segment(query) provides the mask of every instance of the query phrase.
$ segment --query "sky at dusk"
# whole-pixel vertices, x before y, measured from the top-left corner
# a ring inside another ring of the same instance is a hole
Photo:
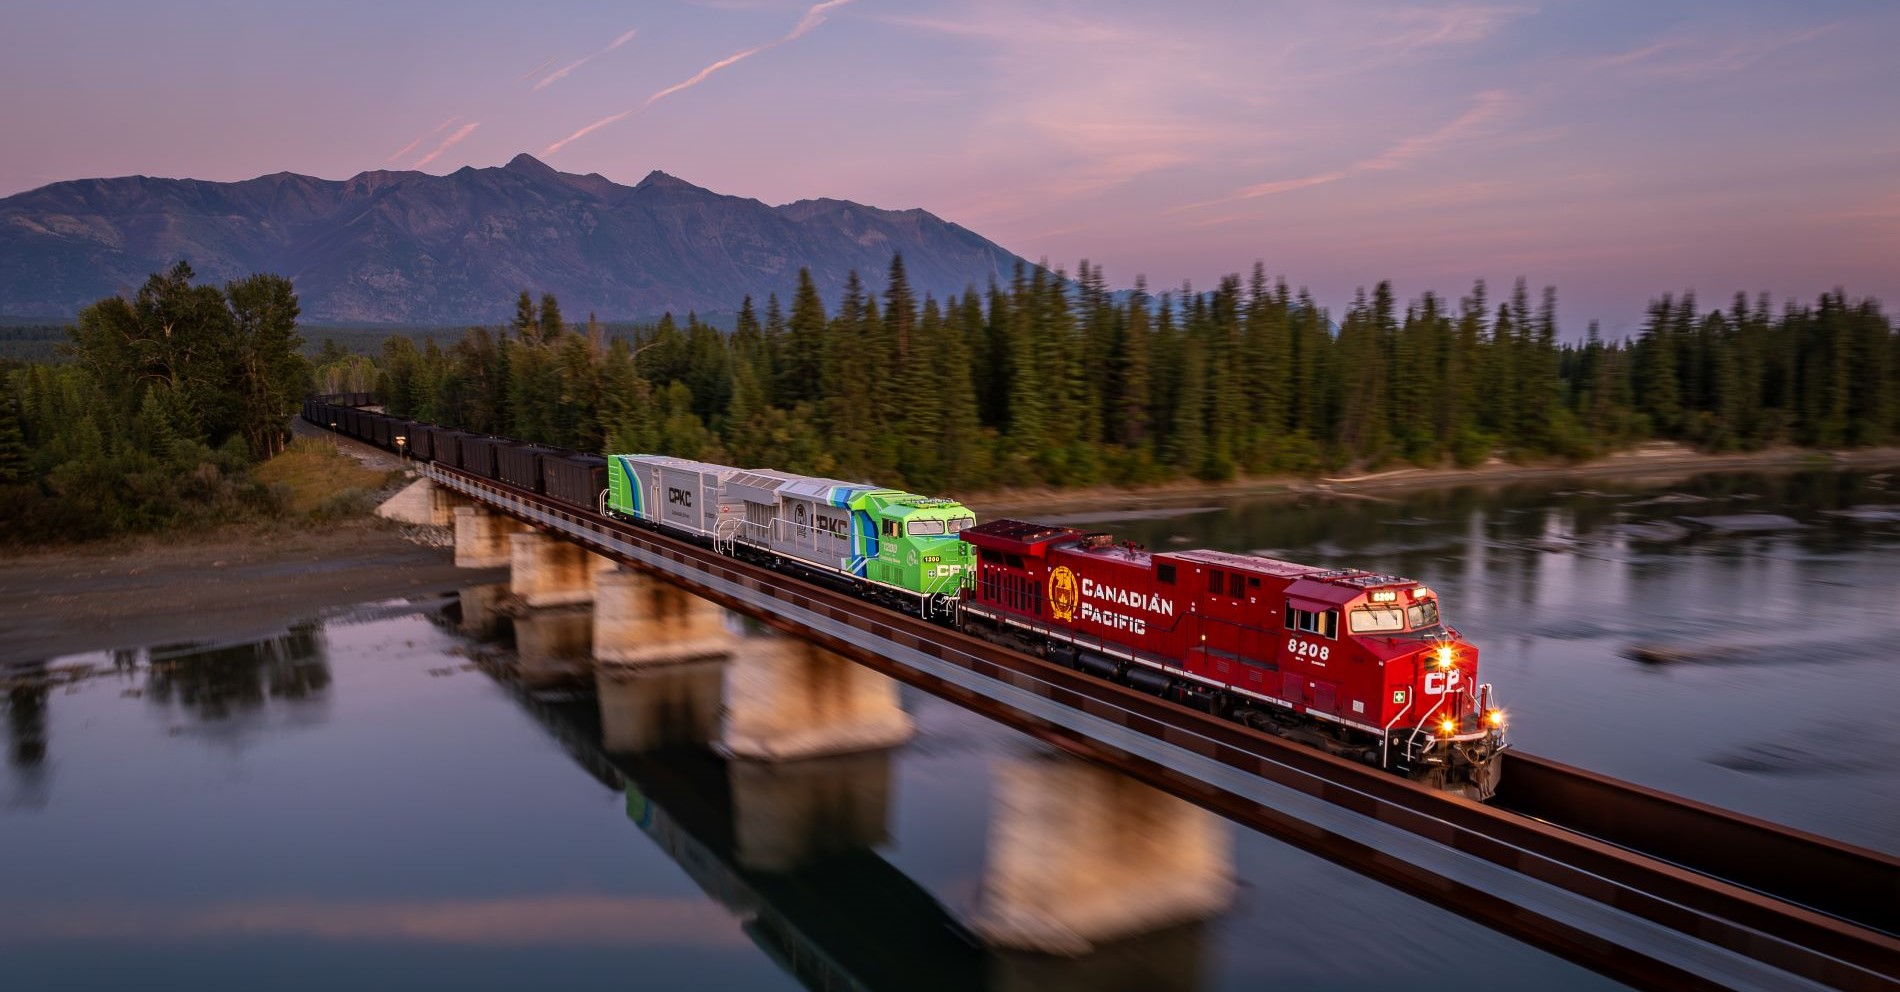
[[[1527,0],[1523,2],[1015,2],[1011,0],[660,0],[634,3],[195,0],[9,0],[0,14],[0,196],[69,178],[139,174],[232,181],[284,170],[338,179],[378,167],[444,173],[531,152],[558,168],[633,183],[654,168],[768,204],[828,195],[893,208],[924,207],[1027,256],[1071,269],[1083,257],[1105,266],[1111,284],[1206,285],[1257,260],[1336,308],[1359,286],[1390,277],[1404,299],[1431,288],[1456,297],[1482,276],[1499,292],[1518,276],[1557,286],[1567,334],[1598,317],[1611,333],[1634,330],[1649,296],[1690,288],[1717,305],[1738,290],[1808,298],[1832,286],[1900,302],[1900,4],[1887,0]]]

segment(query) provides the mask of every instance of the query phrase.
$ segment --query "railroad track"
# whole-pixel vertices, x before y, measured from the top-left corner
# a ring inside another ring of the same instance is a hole
[[[1142,693],[676,539],[456,470],[430,466],[431,478],[502,512],[672,581],[701,595],[1076,754],[1109,764],[1153,785],[1625,982],[1651,988],[1900,990],[1900,941],[1893,933],[1900,904],[1900,860],[1523,754],[1511,754],[1500,794],[1491,805],[1474,803]]]

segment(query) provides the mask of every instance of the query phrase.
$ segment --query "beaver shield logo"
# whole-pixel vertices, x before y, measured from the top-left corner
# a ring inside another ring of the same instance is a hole
[[[1059,566],[1050,573],[1048,584],[1048,597],[1051,613],[1055,619],[1067,621],[1072,619],[1080,600],[1079,582],[1073,572],[1067,566]]]

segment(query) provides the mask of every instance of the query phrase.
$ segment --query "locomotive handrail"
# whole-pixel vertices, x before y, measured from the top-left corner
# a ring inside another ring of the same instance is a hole
[[[1415,701],[1412,694],[1408,691],[1405,706],[1383,727],[1381,747],[1381,757],[1382,765],[1386,764],[1389,757],[1389,751],[1392,729],[1400,723],[1404,716],[1412,707]]]
[[[1010,714],[999,719],[1076,751],[1114,758],[1141,777],[1279,836],[1314,844],[1316,822],[1326,855],[1417,893],[1458,891],[1480,918],[1502,929],[1566,947],[1582,960],[1602,961],[1602,936],[1623,913],[1657,924],[1678,937],[1649,959],[1662,973],[1620,962],[1614,972],[1658,984],[1675,984],[1688,974],[1740,981],[1736,959],[1708,956],[1716,948],[1781,975],[1846,988],[1889,988],[1900,957],[1900,944],[1867,930],[1557,827],[1431,793],[1412,784],[1230,725],[1215,725],[1194,711],[933,626],[921,631],[903,614],[868,614],[852,600],[737,560],[721,558],[673,537],[621,529],[605,518],[584,521],[566,510],[550,511],[539,496],[434,467],[440,481],[649,569],[668,559],[700,574],[669,576],[779,627],[803,629],[887,673],[980,708],[979,694]],[[1495,893],[1533,883],[1572,894],[1565,913],[1531,923]],[[1439,869],[1435,882],[1381,861],[1399,847]],[[841,625],[843,633],[785,618],[789,610],[762,605],[769,598]],[[1367,826],[1343,812],[1403,830],[1415,843],[1368,839]],[[1183,785],[1176,771],[1184,763],[1196,767],[1200,789]],[[884,644],[868,647],[847,634],[866,631]],[[1488,887],[1469,879],[1474,872],[1492,875]],[[888,655],[907,651],[918,659],[898,663]],[[973,694],[970,676],[987,683]]]

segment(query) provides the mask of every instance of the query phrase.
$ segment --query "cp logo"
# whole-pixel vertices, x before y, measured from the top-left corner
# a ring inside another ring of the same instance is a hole
[[[1059,566],[1050,573],[1048,584],[1048,597],[1052,616],[1057,619],[1066,621],[1072,619],[1080,600],[1079,585],[1073,572],[1067,566]]]

